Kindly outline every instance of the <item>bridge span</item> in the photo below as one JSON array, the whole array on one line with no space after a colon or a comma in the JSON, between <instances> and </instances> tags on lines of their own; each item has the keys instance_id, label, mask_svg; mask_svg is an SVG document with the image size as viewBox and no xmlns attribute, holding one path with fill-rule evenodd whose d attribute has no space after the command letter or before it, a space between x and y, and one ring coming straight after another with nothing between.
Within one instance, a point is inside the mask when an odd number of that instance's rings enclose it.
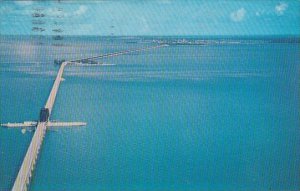
<instances>
[{"instance_id":1,"label":"bridge span","mask_svg":"<svg viewBox=\"0 0 300 191\"><path fill-rule=\"evenodd\" d=\"M29 184L32 173L33 170L38 156L39 150L42 144L43 140L44 137L46 133L47 125L55 100L61 80L64 69L68 62L65 62L61 64L61 65L49 96L47 101L45 105L45 108L49 110L49 115L48 115L46 120L44 121L39 121L38 123L31 142L29 146L16 179L13 186L12 191L26 191L27 189L27 185Z\"/></svg>"},{"instance_id":2,"label":"bridge span","mask_svg":"<svg viewBox=\"0 0 300 191\"><path fill-rule=\"evenodd\" d=\"M41 111L40 116L40 120L37 122L36 129L23 161L13 186L12 191L27 191L27 186L29 185L39 152L40 149L47 130L47 126L70 126L72 123L51 123L49 120L54 104L57 93L61 82L63 78L62 77L64 70L65 66L69 64L73 64L80 61L85 60L99 59L127 54L135 52L144 51L167 46L169 45L160 45L156 46L131 50L127 50L119 52L104 54L103 55L69 61L62 62L59 69L51 91L44 108ZM20 123L16 124L5 124L1 126L7 126L7 127L11 126L20 127ZM85 123L77 122L73 122L76 126L80 126L85 125ZM31 124L25 123L29 126Z\"/></svg>"}]
</instances>

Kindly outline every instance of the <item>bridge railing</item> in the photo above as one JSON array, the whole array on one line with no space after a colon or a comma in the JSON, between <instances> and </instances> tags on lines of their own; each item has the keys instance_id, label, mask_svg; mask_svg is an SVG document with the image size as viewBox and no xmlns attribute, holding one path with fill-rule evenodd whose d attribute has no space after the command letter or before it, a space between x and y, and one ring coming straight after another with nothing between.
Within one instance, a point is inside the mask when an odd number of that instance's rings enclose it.
<instances>
[{"instance_id":1,"label":"bridge railing","mask_svg":"<svg viewBox=\"0 0 300 191\"><path fill-rule=\"evenodd\" d=\"M12 189L12 191L20 191L27 190L27 185L32 175L32 171L34 167L36 160L37 159L39 150L41 146L46 129L46 123L39 123L34 134L31 142L24 159L21 167L18 174Z\"/></svg>"}]
</instances>

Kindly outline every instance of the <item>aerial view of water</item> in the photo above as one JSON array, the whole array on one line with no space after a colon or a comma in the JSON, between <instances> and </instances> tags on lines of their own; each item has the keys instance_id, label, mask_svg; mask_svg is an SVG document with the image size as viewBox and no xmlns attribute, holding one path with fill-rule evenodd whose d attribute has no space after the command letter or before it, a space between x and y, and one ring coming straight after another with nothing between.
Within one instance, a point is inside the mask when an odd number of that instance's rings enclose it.
<instances>
[{"instance_id":1,"label":"aerial view of water","mask_svg":"<svg viewBox=\"0 0 300 191\"><path fill-rule=\"evenodd\" d=\"M88 37L74 36L66 37L62 45L53 44L51 37L25 36L0 36L0 77L1 81L0 118L1 123L38 120L40 110L45 104L59 67L53 63L55 59L73 59L108 53L154 46L160 44L168 44L169 46L97 60L101 65L71 65L66 67L50 120L65 121L85 121L88 126L56 129L49 129L45 137L33 175L29 190L175 190L300 190L300 184L300 66L300 50L298 37L251 37L243 38L223 37L203 38L195 36L185 37ZM0 127L0 190L11 190L34 132L29 130L22 132L20 128L10 129Z\"/></svg>"}]
</instances>

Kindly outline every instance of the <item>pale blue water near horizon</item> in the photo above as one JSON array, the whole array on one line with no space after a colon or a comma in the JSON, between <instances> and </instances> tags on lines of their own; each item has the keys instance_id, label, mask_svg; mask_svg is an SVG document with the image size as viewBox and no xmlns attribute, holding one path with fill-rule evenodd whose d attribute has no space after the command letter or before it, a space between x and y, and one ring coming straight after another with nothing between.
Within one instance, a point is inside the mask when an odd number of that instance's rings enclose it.
<instances>
[{"instance_id":1,"label":"pale blue water near horizon","mask_svg":"<svg viewBox=\"0 0 300 191\"><path fill-rule=\"evenodd\" d=\"M71 37L65 38L63 47L52 46L53 41L49 38L22 36L0 36L1 107L0 122L19 122L37 119L40 109L45 103L58 68L52 61L56 58L74 58L155 45L159 42L167 42L185 39L185 45L174 45L150 51L130 54L103 60L106 65L100 66L67 66L64 75L65 80L61 85L51 119L62 121L85 121L89 125L81 128L52 130L47 132L29 190L300 190L300 128L299 93L300 83L299 38L277 37L251 37L247 38L219 37L203 39L199 37ZM12 129L0 128L0 190L9 190L12 186L34 132L22 134L20 129ZM198 40L203 45L187 45Z\"/></svg>"}]
</instances>

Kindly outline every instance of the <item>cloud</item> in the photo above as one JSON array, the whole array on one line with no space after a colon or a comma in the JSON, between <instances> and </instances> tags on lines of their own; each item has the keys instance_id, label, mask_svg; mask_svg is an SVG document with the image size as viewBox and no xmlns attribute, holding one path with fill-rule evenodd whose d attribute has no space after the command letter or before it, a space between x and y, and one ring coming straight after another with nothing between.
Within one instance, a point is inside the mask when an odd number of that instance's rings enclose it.
<instances>
[{"instance_id":1,"label":"cloud","mask_svg":"<svg viewBox=\"0 0 300 191\"><path fill-rule=\"evenodd\" d=\"M267 12L264 10L258 10L260 11L256 11L255 14L255 15L259 17L260 16L261 16Z\"/></svg>"},{"instance_id":2,"label":"cloud","mask_svg":"<svg viewBox=\"0 0 300 191\"><path fill-rule=\"evenodd\" d=\"M13 11L13 9L12 8L7 6L2 6L4 7L0 7L0 14L7 14Z\"/></svg>"},{"instance_id":3,"label":"cloud","mask_svg":"<svg viewBox=\"0 0 300 191\"><path fill-rule=\"evenodd\" d=\"M57 16L66 16L64 12L57 11L59 10L56 8L50 8L46 10L47 17L48 16L54 16L52 17Z\"/></svg>"},{"instance_id":4,"label":"cloud","mask_svg":"<svg viewBox=\"0 0 300 191\"><path fill-rule=\"evenodd\" d=\"M26 6L34 4L33 3L33 1L15 1L15 4L22 6Z\"/></svg>"},{"instance_id":5,"label":"cloud","mask_svg":"<svg viewBox=\"0 0 300 191\"><path fill-rule=\"evenodd\" d=\"M171 0L159 0L158 3L163 4L171 4Z\"/></svg>"},{"instance_id":6,"label":"cloud","mask_svg":"<svg viewBox=\"0 0 300 191\"><path fill-rule=\"evenodd\" d=\"M140 20L142 25L141 30L142 28L142 32L149 32L150 29L147 19L143 17L140 17Z\"/></svg>"},{"instance_id":7,"label":"cloud","mask_svg":"<svg viewBox=\"0 0 300 191\"><path fill-rule=\"evenodd\" d=\"M77 25L77 27L72 29L73 30L69 32L71 33L76 34L88 34L95 30L94 25L92 24L81 24Z\"/></svg>"},{"instance_id":8,"label":"cloud","mask_svg":"<svg viewBox=\"0 0 300 191\"><path fill-rule=\"evenodd\" d=\"M247 11L243 8L240 8L240 9L231 13L230 16L231 20L235 22L239 22L243 20L245 16Z\"/></svg>"},{"instance_id":9,"label":"cloud","mask_svg":"<svg viewBox=\"0 0 300 191\"><path fill-rule=\"evenodd\" d=\"M74 15L78 15L79 16L83 14L85 14L88 9L86 6L82 5L81 5L78 10L77 9L74 13Z\"/></svg>"},{"instance_id":10,"label":"cloud","mask_svg":"<svg viewBox=\"0 0 300 191\"><path fill-rule=\"evenodd\" d=\"M82 5L78 7L78 9L72 12L70 11L60 11L56 8L50 8L46 10L46 14L49 16L56 17L67 17L80 16L86 13L88 9L86 6Z\"/></svg>"},{"instance_id":11,"label":"cloud","mask_svg":"<svg viewBox=\"0 0 300 191\"><path fill-rule=\"evenodd\" d=\"M288 4L283 2L279 3L279 4L275 6L275 11L277 15L283 15L287 8L288 8Z\"/></svg>"}]
</instances>

